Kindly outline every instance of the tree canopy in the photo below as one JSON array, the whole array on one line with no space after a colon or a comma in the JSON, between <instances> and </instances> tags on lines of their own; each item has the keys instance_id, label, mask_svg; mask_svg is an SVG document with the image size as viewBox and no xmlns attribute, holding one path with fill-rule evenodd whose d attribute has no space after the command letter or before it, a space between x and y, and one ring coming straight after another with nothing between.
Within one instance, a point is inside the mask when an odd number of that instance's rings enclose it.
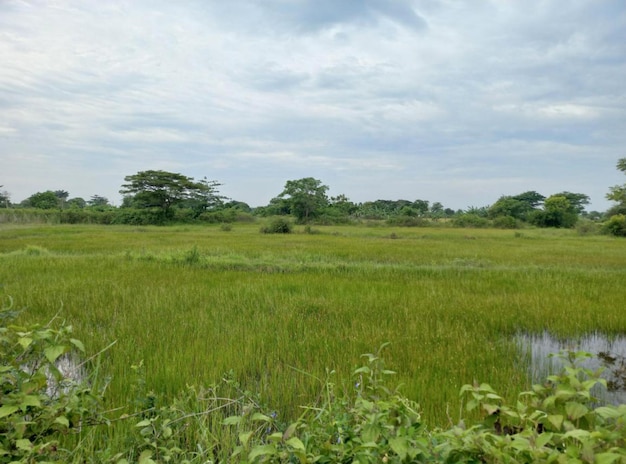
<instances>
[{"instance_id":1,"label":"tree canopy","mask_svg":"<svg viewBox=\"0 0 626 464\"><path fill-rule=\"evenodd\" d=\"M606 196L607 199L617 203L609 210L609 215L626 214L626 184L611 187L609 192ZM618 160L618 161L616 166L618 170L626 174L626 158L622 158Z\"/></svg>"},{"instance_id":2,"label":"tree canopy","mask_svg":"<svg viewBox=\"0 0 626 464\"><path fill-rule=\"evenodd\" d=\"M295 215L299 222L307 222L322 208L328 206L329 202L328 198L326 194L328 187L319 180L310 177L300 179L287 181L283 191L277 198L285 201L289 208L291 214Z\"/></svg>"},{"instance_id":3,"label":"tree canopy","mask_svg":"<svg viewBox=\"0 0 626 464\"><path fill-rule=\"evenodd\" d=\"M141 208L158 207L166 214L174 205L184 205L199 210L206 210L219 203L224 198L218 194L217 189L220 184L215 181L209 181L205 179L196 182L191 178L178 173L174 173L161 170L148 170L124 177L127 184L123 184L120 193L125 196L125 204Z\"/></svg>"}]
</instances>

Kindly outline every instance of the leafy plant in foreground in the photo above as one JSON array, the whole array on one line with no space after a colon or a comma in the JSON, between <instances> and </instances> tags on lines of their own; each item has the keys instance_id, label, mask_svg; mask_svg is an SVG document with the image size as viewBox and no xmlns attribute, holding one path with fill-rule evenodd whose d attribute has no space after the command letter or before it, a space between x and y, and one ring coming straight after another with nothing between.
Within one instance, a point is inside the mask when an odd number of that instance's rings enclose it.
<instances>
[{"instance_id":1,"label":"leafy plant in foreground","mask_svg":"<svg viewBox=\"0 0 626 464\"><path fill-rule=\"evenodd\" d=\"M33 462L66 462L69 451L61 448L61 437L73 435L80 436L88 425L102 421L99 414L101 401L100 395L84 381L59 369L58 364L61 359L71 353L85 354L82 342L71 337L72 327L65 325L58 329L51 328L51 324L44 326L35 325L27 327L5 324L18 314L9 307L0 311L0 463Z\"/></svg>"}]
</instances>

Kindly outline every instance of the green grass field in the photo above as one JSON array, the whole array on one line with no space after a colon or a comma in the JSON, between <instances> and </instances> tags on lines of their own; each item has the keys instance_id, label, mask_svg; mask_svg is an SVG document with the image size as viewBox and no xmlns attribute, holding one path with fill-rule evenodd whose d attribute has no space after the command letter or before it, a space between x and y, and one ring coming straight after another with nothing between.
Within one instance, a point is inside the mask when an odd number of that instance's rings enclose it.
<instances>
[{"instance_id":1,"label":"green grass field","mask_svg":"<svg viewBox=\"0 0 626 464\"><path fill-rule=\"evenodd\" d=\"M312 376L324 379L328 370L336 370L335 382L350 389L350 371L361 362L359 357L389 340L385 361L395 370L403 393L419 402L426 422L435 425L458 419L458 388L475 380L487 382L502 393L512 397L529 385L525 356L514 343L515 333L548 331L566 337L597 331L609 334L626 333L626 240L600 236L581 237L571 230L525 230L519 231L349 226L316 227L313 234L305 234L300 226L290 235L259 234L259 224L234 225L231 232L216 226L165 227L25 225L0 225L0 297L13 299L17 308L27 308L20 319L45 323L56 314L74 326L76 335L93 353L116 341L103 357L103 369L113 379L106 398L113 408L133 400L128 385L132 364L144 360L148 388L170 396L190 384L209 385L231 370L244 386L260 393L265 403L285 417L297 415L297 406L313 402L321 386Z\"/></svg>"}]
</instances>

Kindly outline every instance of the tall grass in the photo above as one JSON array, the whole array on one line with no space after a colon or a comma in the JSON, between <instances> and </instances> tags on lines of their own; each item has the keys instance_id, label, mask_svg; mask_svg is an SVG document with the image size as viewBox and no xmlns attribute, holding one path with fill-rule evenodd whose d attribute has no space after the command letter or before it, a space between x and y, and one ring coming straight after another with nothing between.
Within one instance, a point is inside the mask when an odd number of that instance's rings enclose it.
<instances>
[{"instance_id":1,"label":"tall grass","mask_svg":"<svg viewBox=\"0 0 626 464\"><path fill-rule=\"evenodd\" d=\"M133 401L128 383L134 374L131 365L144 360L147 388L172 397L189 384L208 385L230 371L247 388L259 392L264 402L285 418L297 415L297 406L314 400L320 386L313 376L324 378L331 369L338 383L350 389L349 374L363 352L369 352L387 340L392 342L385 359L397 372L405 394L420 403L428 423L441 425L455 416L459 387L474 380L487 381L506 395L515 393L530 383L523 359L515 344L514 334L521 331L575 335L589 332L624 333L626 329L623 288L626 277L626 241L604 237L579 237L573 232L468 230L444 229L404 229L352 227L319 227L318 234L260 235L258 225L235 225L229 233L215 227L4 226L0 231L0 292L13 297L17 306L26 307L22 319L42 321L57 313L74 325L76 333L95 352L118 340L107 353L100 368L112 376L107 398L113 408Z\"/></svg>"}]
</instances>

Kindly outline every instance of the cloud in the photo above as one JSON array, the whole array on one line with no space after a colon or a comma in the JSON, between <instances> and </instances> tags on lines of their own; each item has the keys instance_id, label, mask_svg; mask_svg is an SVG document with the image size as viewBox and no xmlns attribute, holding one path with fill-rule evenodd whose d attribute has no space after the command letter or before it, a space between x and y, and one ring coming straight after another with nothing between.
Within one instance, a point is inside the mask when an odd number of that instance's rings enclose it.
<instances>
[{"instance_id":1,"label":"cloud","mask_svg":"<svg viewBox=\"0 0 626 464\"><path fill-rule=\"evenodd\" d=\"M565 3L531 0L522 3L499 0L466 3L449 0L288 0L208 2L125 1L89 2L67 0L56 2L4 1L0 16L0 148L5 176L0 181L16 201L48 186L53 172L55 186L86 197L100 193L115 200L124 176L144 169L171 169L195 177L224 178L231 196L258 205L279 192L286 179L312 176L360 201L398 196L439 201L454 208L493 202L507 188L579 191L591 195L594 207L605 209L604 192L621 181L614 165L626 141L626 53L622 38L626 25L626 7L621 0L581 0Z\"/></svg>"}]
</instances>

